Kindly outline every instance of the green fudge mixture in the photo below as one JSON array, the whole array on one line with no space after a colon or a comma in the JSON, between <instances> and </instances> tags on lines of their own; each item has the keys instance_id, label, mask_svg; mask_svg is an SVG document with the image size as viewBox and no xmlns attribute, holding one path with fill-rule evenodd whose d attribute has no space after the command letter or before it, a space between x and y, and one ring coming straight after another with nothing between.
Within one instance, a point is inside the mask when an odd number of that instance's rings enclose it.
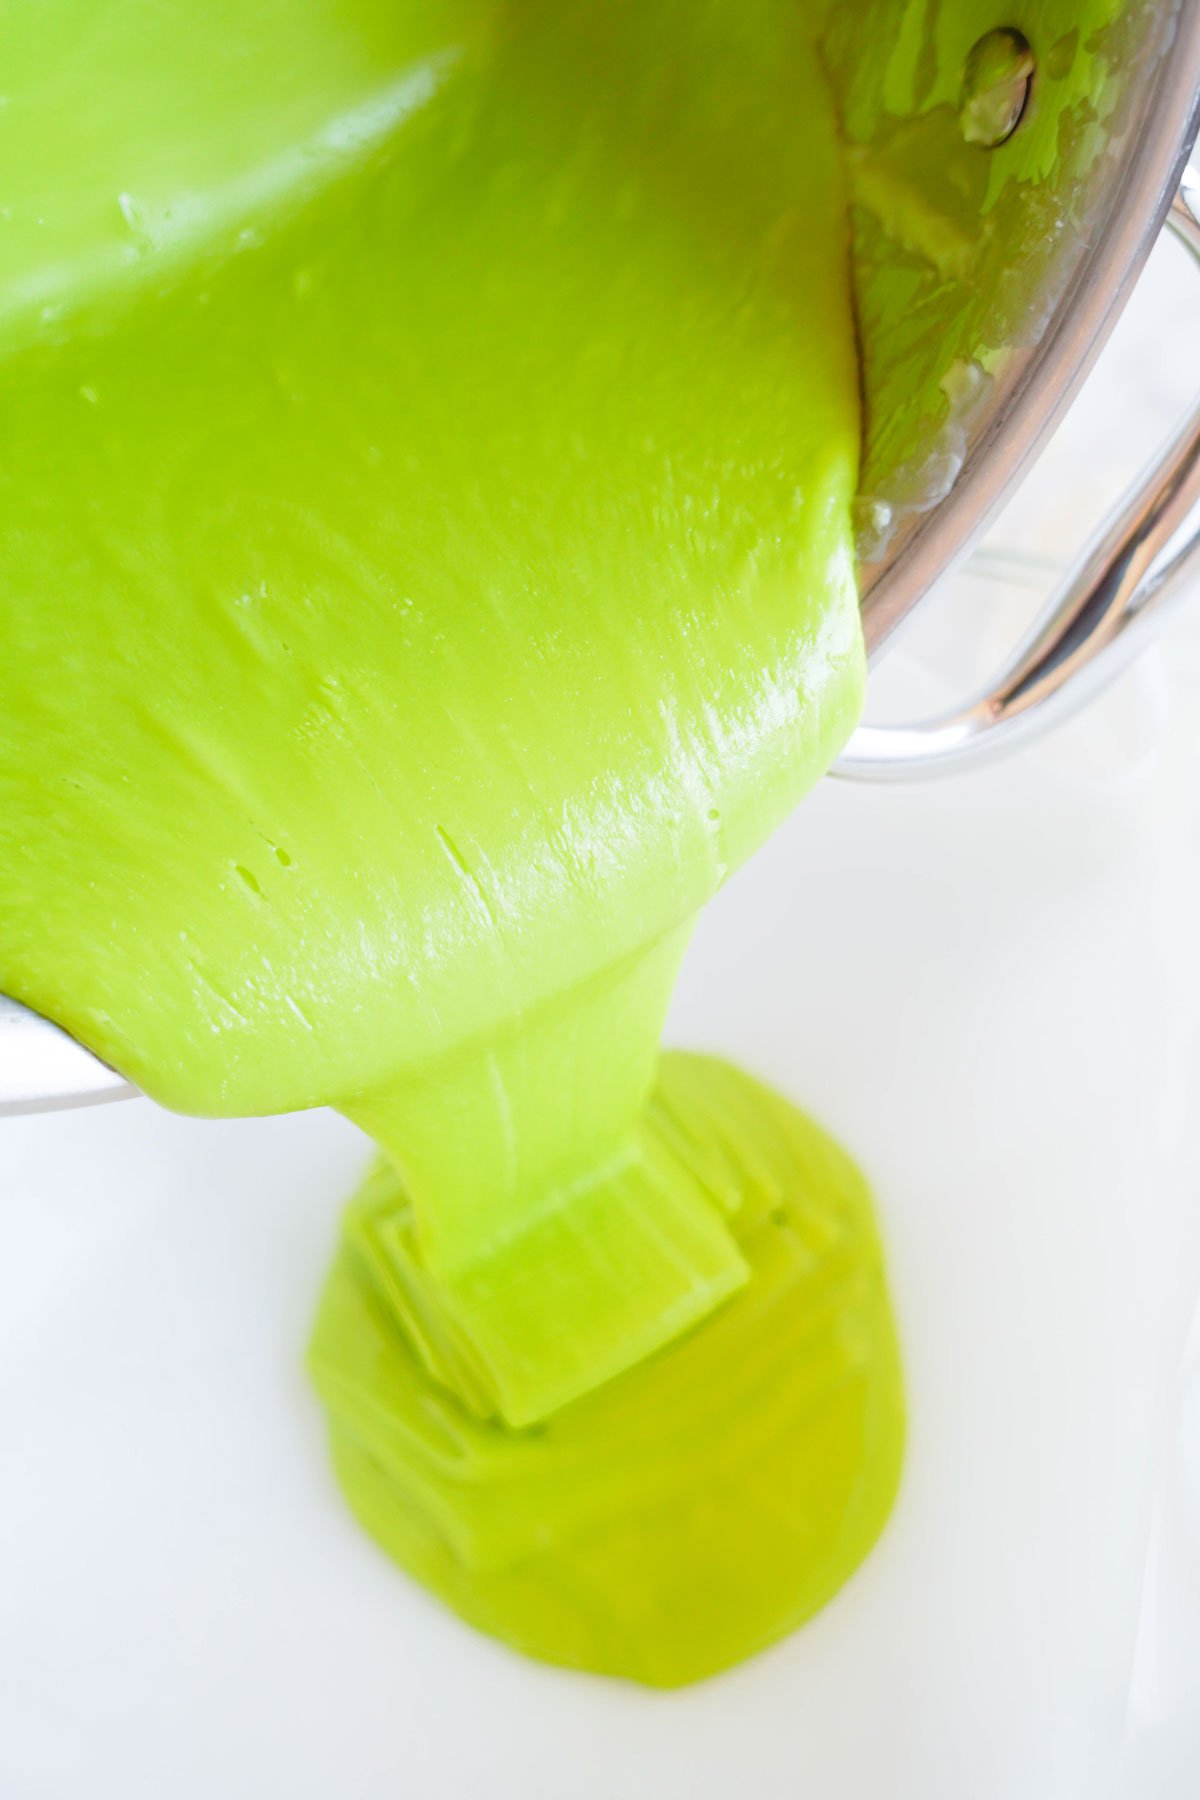
<instances>
[{"instance_id":1,"label":"green fudge mixture","mask_svg":"<svg viewBox=\"0 0 1200 1800\"><path fill-rule=\"evenodd\" d=\"M348 1212L310 1353L348 1503L397 1560L479 1626L546 1659L670 1686L714 1672L793 1628L841 1586L882 1529L898 1480L904 1425L894 1334L867 1192L845 1155L786 1102L723 1062L657 1051L663 1015L696 912L822 774L855 723L864 680L849 523L859 448L859 400L838 137L807 7L791 0L223 0L198 8L131 0L13 0L0 17L0 618L0 989L56 1019L168 1107L218 1116L336 1105L376 1139L380 1156Z\"/></svg>"}]
</instances>

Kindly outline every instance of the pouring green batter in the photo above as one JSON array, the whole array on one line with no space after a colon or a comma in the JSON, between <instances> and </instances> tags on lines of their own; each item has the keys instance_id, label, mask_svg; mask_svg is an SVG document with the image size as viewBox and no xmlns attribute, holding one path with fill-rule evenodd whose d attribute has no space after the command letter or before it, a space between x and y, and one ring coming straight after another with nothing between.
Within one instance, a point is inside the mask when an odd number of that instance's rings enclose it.
<instances>
[{"instance_id":1,"label":"pouring green batter","mask_svg":"<svg viewBox=\"0 0 1200 1800\"><path fill-rule=\"evenodd\" d=\"M144 0L52 8L19 0L0 25L9 107L0 113L0 530L0 847L0 988L55 1018L167 1106L213 1115L337 1105L379 1142L379 1159L349 1211L310 1351L341 1483L355 1512L398 1560L483 1628L550 1660L670 1685L710 1673L785 1633L837 1590L878 1535L896 1488L903 1431L895 1342L867 1194L844 1154L788 1104L724 1063L656 1050L670 991L696 912L827 767L856 720L863 675L849 526L860 422L835 121L804 8L789 0L290 0L203 9L203 30Z\"/></svg>"}]
</instances>

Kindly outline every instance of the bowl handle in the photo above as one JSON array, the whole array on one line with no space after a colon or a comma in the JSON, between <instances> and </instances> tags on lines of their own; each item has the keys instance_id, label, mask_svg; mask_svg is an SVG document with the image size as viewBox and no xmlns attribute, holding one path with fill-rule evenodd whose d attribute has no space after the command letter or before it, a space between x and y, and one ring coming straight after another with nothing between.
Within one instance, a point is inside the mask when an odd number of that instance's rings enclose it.
<instances>
[{"instance_id":1,"label":"bowl handle","mask_svg":"<svg viewBox=\"0 0 1200 1800\"><path fill-rule=\"evenodd\" d=\"M1057 590L1028 638L984 691L959 709L913 725L859 726L833 770L838 776L861 781L912 781L965 772L1018 747L1064 720L1106 685L1147 642L1183 588L1180 578L1200 546L1200 491L1200 403L1164 451L1092 540ZM1167 222L1200 264L1200 164L1186 171Z\"/></svg>"}]
</instances>

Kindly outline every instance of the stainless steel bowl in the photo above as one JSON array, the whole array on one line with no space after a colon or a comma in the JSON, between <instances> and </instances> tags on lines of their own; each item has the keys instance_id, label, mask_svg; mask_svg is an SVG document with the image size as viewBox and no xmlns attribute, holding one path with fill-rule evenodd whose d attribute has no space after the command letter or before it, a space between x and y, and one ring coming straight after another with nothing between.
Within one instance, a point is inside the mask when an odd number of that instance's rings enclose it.
<instances>
[{"instance_id":1,"label":"stainless steel bowl","mask_svg":"<svg viewBox=\"0 0 1200 1800\"><path fill-rule=\"evenodd\" d=\"M1200 179L1187 168L1200 124L1200 4L1195 0L977 0L829 0L827 55L848 146L855 288L863 362L866 421L859 543L864 631L872 657L981 530L1034 459L1092 365L1168 216L1200 259ZM855 779L908 779L960 770L1044 728L1090 695L1148 635L1196 545L1189 517L1200 502L1200 408L1080 557L1036 630L984 691L947 716L906 727L859 728L837 770ZM76 1105L125 1096L134 1090L55 1026L0 996L0 1113Z\"/></svg>"},{"instance_id":2,"label":"stainless steel bowl","mask_svg":"<svg viewBox=\"0 0 1200 1800\"><path fill-rule=\"evenodd\" d=\"M1200 260L1200 177L1188 167L1200 124L1200 7L1192 0L1036 0L1004 10L980 0L927 9L939 23L940 72L910 48L902 51L913 71L925 66L925 96L906 120L887 117L912 6L872 0L866 22L854 6L845 10L890 45L883 58L846 47L843 86L867 83L865 162L884 166L867 185L867 205L913 179L913 140L926 131L942 156L920 197L929 210L915 232L862 222L856 185L855 273L863 346L868 427L864 474L864 537L860 545L864 631L873 656L980 532L1031 465L1092 366L1167 221ZM1035 629L984 690L950 714L909 727L859 729L836 771L857 779L902 780L959 772L1045 729L1089 698L1146 639L1195 549L1192 513L1200 499L1200 413L1197 407L1136 488L1085 546ZM1026 111L1009 138L991 148L970 131L972 53L989 40L1008 36L1028 45ZM961 197L982 161L991 163L984 200L951 257L938 258L938 231L950 238L962 219ZM1047 153L1018 155L1025 131L1055 138ZM879 292L907 281L905 307L879 305ZM947 115L935 135L930 118L950 114L957 80L960 142ZM1094 63L1076 80L1076 64L1086 54Z\"/></svg>"}]
</instances>

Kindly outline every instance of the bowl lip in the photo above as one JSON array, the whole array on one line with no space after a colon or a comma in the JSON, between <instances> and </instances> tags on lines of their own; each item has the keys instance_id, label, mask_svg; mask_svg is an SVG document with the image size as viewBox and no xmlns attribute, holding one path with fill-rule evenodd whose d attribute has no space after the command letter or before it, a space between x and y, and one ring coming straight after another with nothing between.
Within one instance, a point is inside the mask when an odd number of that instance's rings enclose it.
<instances>
[{"instance_id":1,"label":"bowl lip","mask_svg":"<svg viewBox=\"0 0 1200 1800\"><path fill-rule=\"evenodd\" d=\"M1173 33L1157 51L1157 61L1105 220L1054 308L1050 322L967 459L949 494L913 526L878 563L863 568L860 610L868 654L875 654L942 575L957 563L995 515L1037 457L1074 398L1115 325L1158 238L1200 133L1200 6L1185 0L1173 10Z\"/></svg>"},{"instance_id":2,"label":"bowl lip","mask_svg":"<svg viewBox=\"0 0 1200 1800\"><path fill-rule=\"evenodd\" d=\"M82 1106L133 1096L137 1089L54 1022L0 993L0 1120L11 1114L22 1114Z\"/></svg>"}]
</instances>

